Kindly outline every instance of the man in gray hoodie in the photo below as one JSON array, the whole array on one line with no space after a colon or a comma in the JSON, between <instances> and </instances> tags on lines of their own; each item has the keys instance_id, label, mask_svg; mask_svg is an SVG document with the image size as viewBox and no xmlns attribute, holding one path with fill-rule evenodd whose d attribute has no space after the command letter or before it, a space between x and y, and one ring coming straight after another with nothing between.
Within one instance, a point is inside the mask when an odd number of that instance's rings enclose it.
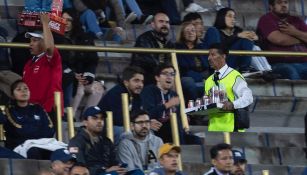
<instances>
[{"instance_id":1,"label":"man in gray hoodie","mask_svg":"<svg viewBox=\"0 0 307 175\"><path fill-rule=\"evenodd\" d=\"M131 132L128 133L124 133L118 147L118 157L121 162L128 164L127 171L138 169L145 171L152 169L157 163L158 159L158 153L159 147L163 144L162 139L152 134L150 130L150 120L149 116L147 112L142 110L137 110L132 112L131 117L130 123L131 127Z\"/></svg>"}]
</instances>

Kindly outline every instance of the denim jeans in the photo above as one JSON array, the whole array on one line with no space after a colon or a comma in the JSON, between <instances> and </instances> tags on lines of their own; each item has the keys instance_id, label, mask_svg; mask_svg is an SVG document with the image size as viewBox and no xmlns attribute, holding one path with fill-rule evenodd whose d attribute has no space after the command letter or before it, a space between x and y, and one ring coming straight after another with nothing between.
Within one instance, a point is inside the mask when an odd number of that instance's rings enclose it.
<instances>
[{"instance_id":1,"label":"denim jeans","mask_svg":"<svg viewBox=\"0 0 307 175\"><path fill-rule=\"evenodd\" d=\"M250 66L251 62L251 56L239 56L229 55L226 60L227 64L231 67L235 69L239 69L242 70L246 69ZM214 27L210 27L207 31L204 40L204 45L205 49L208 49L212 44L221 42L221 38L220 33L218 29ZM230 46L228 46L230 50L253 50L253 45L255 44L251 41L247 39L243 39L243 38L238 40Z\"/></svg>"},{"instance_id":2,"label":"denim jeans","mask_svg":"<svg viewBox=\"0 0 307 175\"><path fill-rule=\"evenodd\" d=\"M68 84L66 87L63 87L63 94L64 104L64 108L71 106L71 102L73 98L73 83Z\"/></svg>"},{"instance_id":3,"label":"denim jeans","mask_svg":"<svg viewBox=\"0 0 307 175\"><path fill-rule=\"evenodd\" d=\"M108 32L113 29L105 28L100 28L97 22L96 16L94 12L92 10L88 9L84 11L83 11L80 17L80 21L83 26L85 26L85 28L86 32L90 33L97 37L97 38L105 40ZM122 40L122 39L119 34L113 33L112 36L112 40L118 42L119 44Z\"/></svg>"},{"instance_id":4,"label":"denim jeans","mask_svg":"<svg viewBox=\"0 0 307 175\"><path fill-rule=\"evenodd\" d=\"M130 11L135 13L136 14L138 19L140 19L143 14L143 13L140 8L136 1L134 0L123 0L126 4L130 10Z\"/></svg>"},{"instance_id":5,"label":"denim jeans","mask_svg":"<svg viewBox=\"0 0 307 175\"><path fill-rule=\"evenodd\" d=\"M50 11L52 2L52 0L25 0L25 10L28 11L38 11L36 12L45 11Z\"/></svg>"},{"instance_id":6,"label":"denim jeans","mask_svg":"<svg viewBox=\"0 0 307 175\"><path fill-rule=\"evenodd\" d=\"M272 65L272 69L274 73L279 74L284 78L292 80L307 80L307 63L277 63Z\"/></svg>"},{"instance_id":7,"label":"denim jeans","mask_svg":"<svg viewBox=\"0 0 307 175\"><path fill-rule=\"evenodd\" d=\"M180 24L181 20L180 14L177 9L177 7L176 0L160 0L163 11L167 14L170 20L170 23L174 25L176 24Z\"/></svg>"}]
</instances>

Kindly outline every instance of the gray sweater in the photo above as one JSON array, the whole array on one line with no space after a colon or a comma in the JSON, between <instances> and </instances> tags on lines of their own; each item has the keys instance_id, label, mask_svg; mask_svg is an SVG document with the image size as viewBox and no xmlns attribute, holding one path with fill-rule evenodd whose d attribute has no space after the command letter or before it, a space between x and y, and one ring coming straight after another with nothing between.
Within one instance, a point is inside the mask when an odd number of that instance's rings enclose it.
<instances>
[{"instance_id":1,"label":"gray sweater","mask_svg":"<svg viewBox=\"0 0 307 175\"><path fill-rule=\"evenodd\" d=\"M147 170L149 166L150 168L152 164L156 164L158 160L158 151L160 147L163 143L162 139L154 135L150 132L150 134L143 140L139 140L135 138L134 139L133 133L129 132L123 134L119 143L118 148L118 157L120 161L120 162L129 164L128 165L127 169L128 171L136 169L145 170Z\"/></svg>"}]
</instances>

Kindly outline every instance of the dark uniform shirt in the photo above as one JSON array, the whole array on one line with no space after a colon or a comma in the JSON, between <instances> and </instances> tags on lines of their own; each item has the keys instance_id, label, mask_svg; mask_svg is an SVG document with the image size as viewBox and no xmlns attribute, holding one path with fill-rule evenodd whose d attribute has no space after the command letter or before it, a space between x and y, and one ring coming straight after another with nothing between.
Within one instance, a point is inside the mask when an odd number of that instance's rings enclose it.
<instances>
[{"instance_id":1,"label":"dark uniform shirt","mask_svg":"<svg viewBox=\"0 0 307 175\"><path fill-rule=\"evenodd\" d=\"M7 148L12 149L21 144L25 141L29 139L52 138L55 131L52 122L47 114L41 106L34 104L30 104L25 107L20 107L16 105L12 105L7 107L5 113L0 113L0 123L4 124L4 128L6 132L6 139L5 144Z\"/></svg>"}]
</instances>

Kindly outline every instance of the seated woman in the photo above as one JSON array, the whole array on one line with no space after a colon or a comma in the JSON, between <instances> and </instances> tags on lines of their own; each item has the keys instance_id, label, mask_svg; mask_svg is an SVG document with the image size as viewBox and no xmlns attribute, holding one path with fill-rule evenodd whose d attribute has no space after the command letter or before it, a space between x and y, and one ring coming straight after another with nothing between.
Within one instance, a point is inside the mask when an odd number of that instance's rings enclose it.
<instances>
[{"instance_id":1,"label":"seated woman","mask_svg":"<svg viewBox=\"0 0 307 175\"><path fill-rule=\"evenodd\" d=\"M207 78L209 74L209 65L206 56L200 55L178 54L177 58L180 71L182 85L186 100L194 100L197 98L202 96L203 90L203 80ZM181 26L180 32L179 36L177 40L176 47L178 49L202 49L198 39L195 26L190 22L184 22Z\"/></svg>"},{"instance_id":2,"label":"seated woman","mask_svg":"<svg viewBox=\"0 0 307 175\"><path fill-rule=\"evenodd\" d=\"M92 106L96 106L100 100L104 92L104 89L101 82L95 81L96 68L98 63L98 57L97 52L70 51L69 51L61 51L63 68L63 80L64 102L64 107L72 106L75 114L81 102L82 99L86 94L87 98L85 104L85 108ZM62 16L67 22L65 30L65 37L59 38L59 43L83 45L94 45L94 38L87 33L83 32L81 25L78 19L78 16L73 9L65 9Z\"/></svg>"},{"instance_id":3,"label":"seated woman","mask_svg":"<svg viewBox=\"0 0 307 175\"><path fill-rule=\"evenodd\" d=\"M226 47L231 50L253 50L254 42L252 41L258 40L258 36L252 31L243 31L242 29L235 25L236 21L236 14L234 10L230 8L221 8L217 13L216 19L214 25L214 27L210 27L207 31L204 40L204 46L207 50L208 47L214 43L222 43ZM242 72L248 72L250 69L251 60L251 56L239 56L229 55L226 61L229 66Z\"/></svg>"},{"instance_id":4,"label":"seated woman","mask_svg":"<svg viewBox=\"0 0 307 175\"><path fill-rule=\"evenodd\" d=\"M11 94L13 99L11 104L6 107L5 111L0 112L0 123L4 125L4 128L6 132L6 138L5 145L7 148L12 150L16 147L24 142L29 139L52 138L55 132L52 121L44 110L40 105L34 104L29 104L30 92L28 86L21 80L16 80L11 86ZM35 149L33 157L32 155L28 155L28 158L36 158L36 155L40 157L44 155L45 150Z\"/></svg>"}]
</instances>

